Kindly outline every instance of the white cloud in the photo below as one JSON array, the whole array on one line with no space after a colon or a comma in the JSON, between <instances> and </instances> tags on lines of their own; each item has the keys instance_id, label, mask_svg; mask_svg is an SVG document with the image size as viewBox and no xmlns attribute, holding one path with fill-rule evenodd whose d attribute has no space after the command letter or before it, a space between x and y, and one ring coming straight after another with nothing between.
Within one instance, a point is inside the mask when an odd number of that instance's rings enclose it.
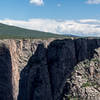
<instances>
[{"instance_id":1,"label":"white cloud","mask_svg":"<svg viewBox=\"0 0 100 100\"><path fill-rule=\"evenodd\" d=\"M61 7L61 4L59 3L58 2L57 7Z\"/></svg>"},{"instance_id":2,"label":"white cloud","mask_svg":"<svg viewBox=\"0 0 100 100\"><path fill-rule=\"evenodd\" d=\"M92 4L100 4L100 0L89 0L85 3Z\"/></svg>"},{"instance_id":3,"label":"white cloud","mask_svg":"<svg viewBox=\"0 0 100 100\"><path fill-rule=\"evenodd\" d=\"M44 4L43 0L30 0L30 3L40 6Z\"/></svg>"},{"instance_id":4,"label":"white cloud","mask_svg":"<svg viewBox=\"0 0 100 100\"><path fill-rule=\"evenodd\" d=\"M100 20L92 19L76 20L61 20L45 19L30 19L27 21L20 20L16 20L4 19L5 20L0 20L0 23L9 24L7 25L12 25L20 27L29 29L42 31L55 33L60 34L69 34L81 36L100 36Z\"/></svg>"}]
</instances>

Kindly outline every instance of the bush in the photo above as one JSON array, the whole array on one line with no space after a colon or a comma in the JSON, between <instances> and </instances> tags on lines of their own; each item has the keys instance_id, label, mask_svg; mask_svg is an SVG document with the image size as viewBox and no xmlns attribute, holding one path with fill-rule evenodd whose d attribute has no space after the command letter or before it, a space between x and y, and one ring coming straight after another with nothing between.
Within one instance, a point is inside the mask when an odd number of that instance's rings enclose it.
<instances>
[{"instance_id":1,"label":"bush","mask_svg":"<svg viewBox=\"0 0 100 100\"><path fill-rule=\"evenodd\" d=\"M87 83L84 83L83 82L82 87L88 87L93 85L89 82L85 82Z\"/></svg>"}]
</instances>

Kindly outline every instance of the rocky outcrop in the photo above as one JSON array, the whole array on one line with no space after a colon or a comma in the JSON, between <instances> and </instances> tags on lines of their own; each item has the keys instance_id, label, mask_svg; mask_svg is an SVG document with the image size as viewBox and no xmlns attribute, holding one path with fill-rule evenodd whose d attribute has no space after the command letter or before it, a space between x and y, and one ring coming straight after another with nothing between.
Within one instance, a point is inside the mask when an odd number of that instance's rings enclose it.
<instances>
[{"instance_id":1,"label":"rocky outcrop","mask_svg":"<svg viewBox=\"0 0 100 100\"><path fill-rule=\"evenodd\" d=\"M6 77L11 80L8 81L6 80L8 84L7 87L11 86L10 87L11 89L6 93L9 93L11 98L12 99L2 99L4 98L3 94L0 99L1 100L17 100L17 96L19 100L76 100L74 99L79 100L79 99L84 100L100 100L100 79L99 81L100 75L100 70L99 72L100 66L100 39L86 39L82 38L84 39L62 39L54 40L56 39L40 40L35 40L37 39L31 40L0 40L0 43L7 45L6 48L9 52L9 57L4 57L8 54L1 56L2 59L6 59L5 65L6 63L7 65L9 61L9 66L5 66L10 70L9 75ZM1 73L3 73L0 77L5 77L6 74L5 75L1 69ZM5 91L6 86L5 88L0 88L0 91ZM4 54L6 50L3 50L4 53L0 53L0 54ZM2 83L0 86L2 87ZM4 70L5 72L6 73L6 70ZM1 67L3 63L2 62Z\"/></svg>"}]
</instances>

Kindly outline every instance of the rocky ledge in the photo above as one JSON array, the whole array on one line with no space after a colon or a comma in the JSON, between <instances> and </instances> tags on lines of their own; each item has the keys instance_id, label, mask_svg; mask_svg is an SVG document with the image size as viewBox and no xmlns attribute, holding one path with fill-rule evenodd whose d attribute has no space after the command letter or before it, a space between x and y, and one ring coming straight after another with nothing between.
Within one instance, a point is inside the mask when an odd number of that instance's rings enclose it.
<instances>
[{"instance_id":1,"label":"rocky ledge","mask_svg":"<svg viewBox=\"0 0 100 100\"><path fill-rule=\"evenodd\" d=\"M56 39L40 40L32 39L30 40L0 40L0 100L100 100L100 39L60 39L54 40Z\"/></svg>"}]
</instances>

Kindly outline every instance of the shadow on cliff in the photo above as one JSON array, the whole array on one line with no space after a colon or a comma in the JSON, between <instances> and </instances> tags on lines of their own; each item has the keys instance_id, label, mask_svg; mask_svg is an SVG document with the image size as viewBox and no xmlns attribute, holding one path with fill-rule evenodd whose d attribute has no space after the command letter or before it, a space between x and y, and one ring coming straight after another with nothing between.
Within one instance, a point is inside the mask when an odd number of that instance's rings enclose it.
<instances>
[{"instance_id":1,"label":"shadow on cliff","mask_svg":"<svg viewBox=\"0 0 100 100\"><path fill-rule=\"evenodd\" d=\"M12 69L11 56L9 50L4 44L0 44L0 100L13 100L12 85Z\"/></svg>"},{"instance_id":2,"label":"shadow on cliff","mask_svg":"<svg viewBox=\"0 0 100 100\"><path fill-rule=\"evenodd\" d=\"M19 89L19 93L18 100L52 100L51 90L50 85L50 80L48 75L50 74L48 72L47 57L46 58L47 51L43 44L39 44L36 51L32 57L30 57L30 58L27 65L21 72L20 76Z\"/></svg>"},{"instance_id":3,"label":"shadow on cliff","mask_svg":"<svg viewBox=\"0 0 100 100\"><path fill-rule=\"evenodd\" d=\"M49 48L45 48L43 44L39 44L36 51L29 60L27 65L22 71L20 76L19 93L18 100L62 100L62 97L65 91L66 92L68 93L70 89L69 87L70 87L68 83L66 83L66 81L70 76L71 78L71 73L73 72L74 68L80 61L84 61L85 59L89 59L93 58L94 54L98 55L96 51L94 50L99 47L100 47L100 40L98 39L74 39L76 40L69 39L66 39L62 40L55 40L50 43L48 47ZM66 86L66 91L65 89Z\"/></svg>"}]
</instances>

